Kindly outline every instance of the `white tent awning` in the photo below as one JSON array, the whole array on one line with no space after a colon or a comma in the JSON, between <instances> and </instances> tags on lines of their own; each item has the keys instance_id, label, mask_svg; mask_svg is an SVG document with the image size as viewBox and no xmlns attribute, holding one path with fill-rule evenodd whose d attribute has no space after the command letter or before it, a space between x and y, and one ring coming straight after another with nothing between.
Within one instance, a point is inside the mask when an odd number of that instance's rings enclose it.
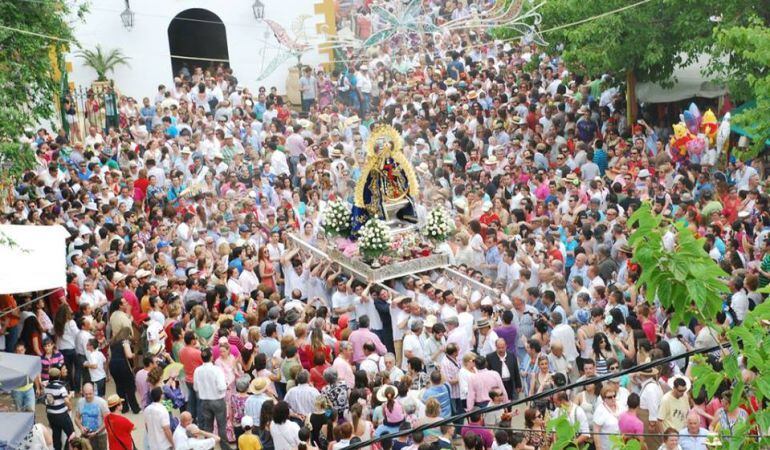
<instances>
[{"instance_id":1,"label":"white tent awning","mask_svg":"<svg viewBox=\"0 0 770 450\"><path fill-rule=\"evenodd\" d=\"M712 58L707 55L701 55L696 61L689 65L676 68L673 73L673 84L669 89L657 83L643 82L638 83L636 87L637 101L644 103L664 103L680 101L695 97L714 98L724 95L728 92L725 86L717 84L709 78L702 75L702 70L710 64Z\"/></svg>"},{"instance_id":2,"label":"white tent awning","mask_svg":"<svg viewBox=\"0 0 770 450\"><path fill-rule=\"evenodd\" d=\"M70 236L66 229L61 226L0 225L0 294L8 294L29 292L66 286L66 248L65 239Z\"/></svg>"}]
</instances>

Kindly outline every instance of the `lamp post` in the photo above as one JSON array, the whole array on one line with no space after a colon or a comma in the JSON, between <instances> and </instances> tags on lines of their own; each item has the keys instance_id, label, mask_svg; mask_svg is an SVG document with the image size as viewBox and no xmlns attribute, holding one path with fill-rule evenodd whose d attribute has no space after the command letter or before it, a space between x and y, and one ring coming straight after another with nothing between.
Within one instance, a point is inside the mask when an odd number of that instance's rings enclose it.
<instances>
[{"instance_id":1,"label":"lamp post","mask_svg":"<svg viewBox=\"0 0 770 450\"><path fill-rule=\"evenodd\" d=\"M260 20L264 19L264 13L265 5L259 0L255 0L252 6L252 8L255 19Z\"/></svg>"},{"instance_id":2,"label":"lamp post","mask_svg":"<svg viewBox=\"0 0 770 450\"><path fill-rule=\"evenodd\" d=\"M130 9L130 5L129 0L125 0L125 9L120 15L123 24L126 29L130 31L133 28L134 22L135 13Z\"/></svg>"}]
</instances>

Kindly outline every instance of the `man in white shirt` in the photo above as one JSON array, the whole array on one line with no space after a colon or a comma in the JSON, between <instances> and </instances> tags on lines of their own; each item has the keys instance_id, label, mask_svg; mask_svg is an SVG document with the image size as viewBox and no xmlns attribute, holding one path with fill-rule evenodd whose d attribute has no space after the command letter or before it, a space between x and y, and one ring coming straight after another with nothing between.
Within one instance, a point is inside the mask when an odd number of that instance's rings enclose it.
<instances>
[{"instance_id":1,"label":"man in white shirt","mask_svg":"<svg viewBox=\"0 0 770 450\"><path fill-rule=\"evenodd\" d=\"M743 190L749 190L749 181L752 176L757 175L757 170L750 166L746 166L744 162L739 159L737 159L735 163L736 170L733 174L733 178L736 182L735 186L738 191Z\"/></svg>"},{"instance_id":2,"label":"man in white shirt","mask_svg":"<svg viewBox=\"0 0 770 450\"><path fill-rule=\"evenodd\" d=\"M640 393L640 406L638 412L639 419L644 423L645 429L645 433L662 433L662 428L659 416L660 405L663 394L662 388L657 380L658 370L654 368L638 372L638 375L642 381L642 385ZM656 448L660 443L660 439L647 440L648 444L655 444L649 448Z\"/></svg>"},{"instance_id":3,"label":"man in white shirt","mask_svg":"<svg viewBox=\"0 0 770 450\"><path fill-rule=\"evenodd\" d=\"M561 344L564 351L564 356L570 364L574 363L579 355L576 344L575 331L566 322L565 318L562 313L563 312L555 311L551 313L551 317L554 327L551 333L551 342L552 344L557 342Z\"/></svg>"},{"instance_id":4,"label":"man in white shirt","mask_svg":"<svg viewBox=\"0 0 770 450\"><path fill-rule=\"evenodd\" d=\"M216 420L222 450L231 450L227 442L226 427L226 421L227 409L225 401L225 395L227 387L223 370L219 367L212 364L212 353L210 348L204 348L201 352L202 365L195 369L193 377L194 388L198 395L199 401L199 409L200 425L202 429L209 432L213 431L214 420Z\"/></svg>"},{"instance_id":5,"label":"man in white shirt","mask_svg":"<svg viewBox=\"0 0 770 450\"><path fill-rule=\"evenodd\" d=\"M401 367L405 372L408 368L408 360L411 358L417 358L423 361L427 360L424 353L420 339L420 335L422 334L423 326L423 320L417 319L411 323L410 332L404 335L403 342L403 353Z\"/></svg>"},{"instance_id":6,"label":"man in white shirt","mask_svg":"<svg viewBox=\"0 0 770 450\"><path fill-rule=\"evenodd\" d=\"M255 264L253 259L247 259L243 261L243 270L239 276L238 281L244 293L249 294L256 289L260 283L258 278L254 271Z\"/></svg>"},{"instance_id":7,"label":"man in white shirt","mask_svg":"<svg viewBox=\"0 0 770 450\"><path fill-rule=\"evenodd\" d=\"M457 316L453 316L446 319L445 322L447 329L447 339L446 344L448 345L452 343L456 344L458 348L458 355L464 355L472 350L472 337L467 332L465 328L459 326L459 322Z\"/></svg>"},{"instance_id":8,"label":"man in white shirt","mask_svg":"<svg viewBox=\"0 0 770 450\"><path fill-rule=\"evenodd\" d=\"M332 300L332 316L338 318L344 314L348 314L355 311L355 306L353 303L353 298L349 293L349 284L345 278L338 275L336 282L337 290L332 295L331 302ZM354 322L355 317L348 317Z\"/></svg>"},{"instance_id":9,"label":"man in white shirt","mask_svg":"<svg viewBox=\"0 0 770 450\"><path fill-rule=\"evenodd\" d=\"M174 450L213 450L217 442L220 438L210 433L200 430L197 426L192 423L192 415L188 412L183 412L179 418L179 424L173 434Z\"/></svg>"},{"instance_id":10,"label":"man in white shirt","mask_svg":"<svg viewBox=\"0 0 770 450\"><path fill-rule=\"evenodd\" d=\"M309 372L306 370L301 370L296 377L296 385L287 391L284 400L290 405L291 411L300 416L303 420L313 412L315 400L321 393L313 386L309 384Z\"/></svg>"},{"instance_id":11,"label":"man in white shirt","mask_svg":"<svg viewBox=\"0 0 770 450\"><path fill-rule=\"evenodd\" d=\"M168 411L162 403L160 403L163 395L162 387L154 387L150 393L152 403L146 407L143 413L144 415L148 448L155 450L168 450L174 448L173 437L170 427L170 419Z\"/></svg>"},{"instance_id":12,"label":"man in white shirt","mask_svg":"<svg viewBox=\"0 0 770 450\"><path fill-rule=\"evenodd\" d=\"M732 281L732 287L734 292L731 297L730 305L735 313L735 317L738 321L742 322L745 318L748 312L749 306L749 299L743 284L743 278L739 277L735 277Z\"/></svg>"}]
</instances>

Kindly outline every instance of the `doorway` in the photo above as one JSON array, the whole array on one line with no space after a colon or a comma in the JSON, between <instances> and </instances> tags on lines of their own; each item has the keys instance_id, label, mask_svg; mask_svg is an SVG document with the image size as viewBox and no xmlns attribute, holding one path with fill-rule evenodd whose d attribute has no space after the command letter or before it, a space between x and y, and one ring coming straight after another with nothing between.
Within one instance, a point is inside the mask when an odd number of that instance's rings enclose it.
<instances>
[{"instance_id":1,"label":"doorway","mask_svg":"<svg viewBox=\"0 0 770 450\"><path fill-rule=\"evenodd\" d=\"M201 67L205 70L210 67L222 63L229 65L229 57L225 25L218 16L209 10L198 8L193 8L181 12L169 23L168 34L173 76L178 76L181 71L186 70L192 73L195 66Z\"/></svg>"}]
</instances>

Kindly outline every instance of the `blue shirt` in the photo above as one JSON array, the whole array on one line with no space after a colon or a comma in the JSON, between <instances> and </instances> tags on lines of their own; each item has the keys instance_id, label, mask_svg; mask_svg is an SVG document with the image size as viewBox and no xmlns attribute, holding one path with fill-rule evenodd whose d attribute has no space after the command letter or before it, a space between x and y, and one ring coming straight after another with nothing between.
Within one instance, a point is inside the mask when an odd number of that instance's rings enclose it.
<instances>
[{"instance_id":1,"label":"blue shirt","mask_svg":"<svg viewBox=\"0 0 770 450\"><path fill-rule=\"evenodd\" d=\"M422 401L426 403L429 398L434 398L439 402L441 409L441 418L448 418L452 416L451 402L450 389L446 383L441 385L432 385L425 390L422 396Z\"/></svg>"},{"instance_id":2,"label":"blue shirt","mask_svg":"<svg viewBox=\"0 0 770 450\"><path fill-rule=\"evenodd\" d=\"M244 416L248 416L252 417L255 426L259 426L260 422L261 409L265 401L270 400L270 397L264 393L256 394L257 395L251 394L247 399L244 406Z\"/></svg>"},{"instance_id":3,"label":"blue shirt","mask_svg":"<svg viewBox=\"0 0 770 450\"><path fill-rule=\"evenodd\" d=\"M595 150L594 153L593 162L599 167L601 176L604 176L608 166L608 155L604 149L600 148Z\"/></svg>"},{"instance_id":4,"label":"blue shirt","mask_svg":"<svg viewBox=\"0 0 770 450\"><path fill-rule=\"evenodd\" d=\"M682 450L708 450L705 444L707 440L708 432L705 428L700 428L697 436L691 436L687 428L685 428L679 432L679 444Z\"/></svg>"},{"instance_id":5,"label":"blue shirt","mask_svg":"<svg viewBox=\"0 0 770 450\"><path fill-rule=\"evenodd\" d=\"M86 402L84 398L78 400L78 409L81 415L81 421L84 427L91 431L95 431L99 429L103 421L103 414L108 413L106 402L100 398L94 398L94 400L90 402Z\"/></svg>"}]
</instances>

